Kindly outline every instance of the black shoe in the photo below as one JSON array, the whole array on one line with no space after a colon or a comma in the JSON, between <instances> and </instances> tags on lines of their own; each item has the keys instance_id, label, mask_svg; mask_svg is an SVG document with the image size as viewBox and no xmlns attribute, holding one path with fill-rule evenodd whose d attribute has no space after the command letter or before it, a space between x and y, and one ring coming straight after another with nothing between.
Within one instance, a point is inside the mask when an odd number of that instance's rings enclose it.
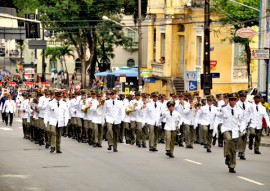
<instances>
[{"instance_id":1,"label":"black shoe","mask_svg":"<svg viewBox=\"0 0 270 191\"><path fill-rule=\"evenodd\" d=\"M254 151L254 154L261 154L261 152L259 151Z\"/></svg>"},{"instance_id":2,"label":"black shoe","mask_svg":"<svg viewBox=\"0 0 270 191\"><path fill-rule=\"evenodd\" d=\"M43 141L39 142L39 144L40 146L45 145Z\"/></svg>"},{"instance_id":3,"label":"black shoe","mask_svg":"<svg viewBox=\"0 0 270 191\"><path fill-rule=\"evenodd\" d=\"M152 148L149 148L149 151L152 151Z\"/></svg>"},{"instance_id":4,"label":"black shoe","mask_svg":"<svg viewBox=\"0 0 270 191\"><path fill-rule=\"evenodd\" d=\"M51 149L50 153L53 153L55 151L55 147L51 147Z\"/></svg>"},{"instance_id":5,"label":"black shoe","mask_svg":"<svg viewBox=\"0 0 270 191\"><path fill-rule=\"evenodd\" d=\"M39 144L39 141L36 141L33 143L38 144Z\"/></svg>"},{"instance_id":6,"label":"black shoe","mask_svg":"<svg viewBox=\"0 0 270 191\"><path fill-rule=\"evenodd\" d=\"M165 144L165 142L162 138L162 140L160 140L160 143Z\"/></svg>"},{"instance_id":7,"label":"black shoe","mask_svg":"<svg viewBox=\"0 0 270 191\"><path fill-rule=\"evenodd\" d=\"M147 148L147 147L144 143L142 146L143 148Z\"/></svg>"},{"instance_id":8,"label":"black shoe","mask_svg":"<svg viewBox=\"0 0 270 191\"><path fill-rule=\"evenodd\" d=\"M179 147L183 147L185 146L181 143L179 143Z\"/></svg>"},{"instance_id":9,"label":"black shoe","mask_svg":"<svg viewBox=\"0 0 270 191\"><path fill-rule=\"evenodd\" d=\"M46 143L45 147L47 150L50 146L50 145Z\"/></svg>"},{"instance_id":10,"label":"black shoe","mask_svg":"<svg viewBox=\"0 0 270 191\"><path fill-rule=\"evenodd\" d=\"M193 146L189 145L187 145L186 148L191 149L193 149Z\"/></svg>"},{"instance_id":11,"label":"black shoe","mask_svg":"<svg viewBox=\"0 0 270 191\"><path fill-rule=\"evenodd\" d=\"M229 172L231 173L235 173L237 172L233 169L235 168L229 168Z\"/></svg>"},{"instance_id":12,"label":"black shoe","mask_svg":"<svg viewBox=\"0 0 270 191\"><path fill-rule=\"evenodd\" d=\"M251 145L250 143L248 148L251 150L253 149L252 143Z\"/></svg>"},{"instance_id":13,"label":"black shoe","mask_svg":"<svg viewBox=\"0 0 270 191\"><path fill-rule=\"evenodd\" d=\"M97 144L97 147L101 148L102 146L99 144Z\"/></svg>"},{"instance_id":14,"label":"black shoe","mask_svg":"<svg viewBox=\"0 0 270 191\"><path fill-rule=\"evenodd\" d=\"M170 158L174 158L174 156L171 152L169 155Z\"/></svg>"},{"instance_id":15,"label":"black shoe","mask_svg":"<svg viewBox=\"0 0 270 191\"><path fill-rule=\"evenodd\" d=\"M113 149L113 152L118 152L118 150L117 149Z\"/></svg>"},{"instance_id":16,"label":"black shoe","mask_svg":"<svg viewBox=\"0 0 270 191\"><path fill-rule=\"evenodd\" d=\"M170 156L170 152L171 151L167 150L165 155Z\"/></svg>"},{"instance_id":17,"label":"black shoe","mask_svg":"<svg viewBox=\"0 0 270 191\"><path fill-rule=\"evenodd\" d=\"M140 148L142 147L141 144L136 145Z\"/></svg>"},{"instance_id":18,"label":"black shoe","mask_svg":"<svg viewBox=\"0 0 270 191\"><path fill-rule=\"evenodd\" d=\"M207 152L210 152L208 153L212 152L211 149L207 149Z\"/></svg>"},{"instance_id":19,"label":"black shoe","mask_svg":"<svg viewBox=\"0 0 270 191\"><path fill-rule=\"evenodd\" d=\"M57 149L56 153L62 153L62 151L58 150Z\"/></svg>"},{"instance_id":20,"label":"black shoe","mask_svg":"<svg viewBox=\"0 0 270 191\"><path fill-rule=\"evenodd\" d=\"M240 156L240 160L246 160L245 156Z\"/></svg>"},{"instance_id":21,"label":"black shoe","mask_svg":"<svg viewBox=\"0 0 270 191\"><path fill-rule=\"evenodd\" d=\"M111 145L106 149L108 150L112 150L112 146Z\"/></svg>"},{"instance_id":22,"label":"black shoe","mask_svg":"<svg viewBox=\"0 0 270 191\"><path fill-rule=\"evenodd\" d=\"M153 153L154 152L155 152L159 151L155 148L152 148Z\"/></svg>"},{"instance_id":23,"label":"black shoe","mask_svg":"<svg viewBox=\"0 0 270 191\"><path fill-rule=\"evenodd\" d=\"M94 142L93 147L97 147L97 144L95 143Z\"/></svg>"},{"instance_id":24,"label":"black shoe","mask_svg":"<svg viewBox=\"0 0 270 191\"><path fill-rule=\"evenodd\" d=\"M218 146L219 147L223 147L223 143L219 143Z\"/></svg>"},{"instance_id":25,"label":"black shoe","mask_svg":"<svg viewBox=\"0 0 270 191\"><path fill-rule=\"evenodd\" d=\"M204 143L204 148L208 149L207 148L209 147L205 144Z\"/></svg>"},{"instance_id":26,"label":"black shoe","mask_svg":"<svg viewBox=\"0 0 270 191\"><path fill-rule=\"evenodd\" d=\"M230 157L228 156L226 156L225 163L226 165L230 165L231 164Z\"/></svg>"}]
</instances>

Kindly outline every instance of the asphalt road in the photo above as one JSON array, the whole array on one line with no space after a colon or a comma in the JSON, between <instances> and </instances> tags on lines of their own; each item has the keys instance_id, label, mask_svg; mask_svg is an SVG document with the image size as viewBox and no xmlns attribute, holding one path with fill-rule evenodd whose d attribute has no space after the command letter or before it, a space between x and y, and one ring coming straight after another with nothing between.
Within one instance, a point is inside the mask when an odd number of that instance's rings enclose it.
<instances>
[{"instance_id":1,"label":"asphalt road","mask_svg":"<svg viewBox=\"0 0 270 191\"><path fill-rule=\"evenodd\" d=\"M0 191L24 191L28 190L45 191L136 191L157 191L186 190L193 191L197 190L204 191L228 191L233 190L242 191L251 191L270 190L270 160L270 152L269 147L261 147L262 155L254 155L253 152L248 150L246 155L247 159L246 161L237 160L236 174L230 174L224 163L223 149L216 147L212 147L212 153L208 153L203 149L201 145L195 145L193 150L177 147L175 149L175 158L171 159L165 156L165 148L163 144L158 145L159 152L152 153L145 149L134 146L123 144L119 144L118 153L107 151L107 143L103 142L103 148L92 148L88 144L78 143L74 140L67 138L62 138L62 154L50 154L48 149L34 144L29 141L22 138L23 137L20 119L15 118L14 127L7 127L0 121Z\"/></svg>"}]
</instances>

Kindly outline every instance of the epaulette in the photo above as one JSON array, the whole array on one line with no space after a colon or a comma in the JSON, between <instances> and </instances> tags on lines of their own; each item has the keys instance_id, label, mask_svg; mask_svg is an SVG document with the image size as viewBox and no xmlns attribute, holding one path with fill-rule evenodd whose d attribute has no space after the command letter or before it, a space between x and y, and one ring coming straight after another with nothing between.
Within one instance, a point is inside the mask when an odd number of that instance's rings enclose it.
<instances>
[{"instance_id":1,"label":"epaulette","mask_svg":"<svg viewBox=\"0 0 270 191\"><path fill-rule=\"evenodd\" d=\"M65 100L61 100L65 102L67 101Z\"/></svg>"},{"instance_id":2,"label":"epaulette","mask_svg":"<svg viewBox=\"0 0 270 191\"><path fill-rule=\"evenodd\" d=\"M223 105L222 108L227 106L228 105Z\"/></svg>"},{"instance_id":3,"label":"epaulette","mask_svg":"<svg viewBox=\"0 0 270 191\"><path fill-rule=\"evenodd\" d=\"M248 101L250 103L254 103L252 101Z\"/></svg>"}]
</instances>

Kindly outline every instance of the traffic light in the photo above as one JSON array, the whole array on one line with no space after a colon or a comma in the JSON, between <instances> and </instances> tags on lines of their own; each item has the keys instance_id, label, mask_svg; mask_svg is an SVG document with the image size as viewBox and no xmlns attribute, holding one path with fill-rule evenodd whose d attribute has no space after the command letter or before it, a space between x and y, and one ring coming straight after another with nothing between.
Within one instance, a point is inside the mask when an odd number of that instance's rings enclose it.
<instances>
[{"instance_id":1,"label":"traffic light","mask_svg":"<svg viewBox=\"0 0 270 191\"><path fill-rule=\"evenodd\" d=\"M211 73L209 74L201 74L201 89L205 90L204 91L204 94L207 95L211 94L210 93L211 88L212 90L212 75Z\"/></svg>"},{"instance_id":2,"label":"traffic light","mask_svg":"<svg viewBox=\"0 0 270 191\"><path fill-rule=\"evenodd\" d=\"M25 24L26 38L40 38L40 24L38 23L26 21ZM35 14L27 14L26 13L25 18L35 20L37 20L38 16Z\"/></svg>"}]
</instances>

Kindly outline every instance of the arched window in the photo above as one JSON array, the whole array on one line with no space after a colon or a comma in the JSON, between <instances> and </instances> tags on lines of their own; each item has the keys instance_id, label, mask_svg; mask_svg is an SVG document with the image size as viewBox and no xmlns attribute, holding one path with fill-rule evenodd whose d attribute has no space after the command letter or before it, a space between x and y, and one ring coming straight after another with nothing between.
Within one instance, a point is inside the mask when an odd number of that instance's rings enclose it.
<instances>
[{"instance_id":1,"label":"arched window","mask_svg":"<svg viewBox=\"0 0 270 191\"><path fill-rule=\"evenodd\" d=\"M128 67L132 67L135 66L135 62L134 59L128 59L127 64Z\"/></svg>"},{"instance_id":2,"label":"arched window","mask_svg":"<svg viewBox=\"0 0 270 191\"><path fill-rule=\"evenodd\" d=\"M81 72L81 62L79 58L78 57L75 61L75 68L76 72Z\"/></svg>"}]
</instances>

